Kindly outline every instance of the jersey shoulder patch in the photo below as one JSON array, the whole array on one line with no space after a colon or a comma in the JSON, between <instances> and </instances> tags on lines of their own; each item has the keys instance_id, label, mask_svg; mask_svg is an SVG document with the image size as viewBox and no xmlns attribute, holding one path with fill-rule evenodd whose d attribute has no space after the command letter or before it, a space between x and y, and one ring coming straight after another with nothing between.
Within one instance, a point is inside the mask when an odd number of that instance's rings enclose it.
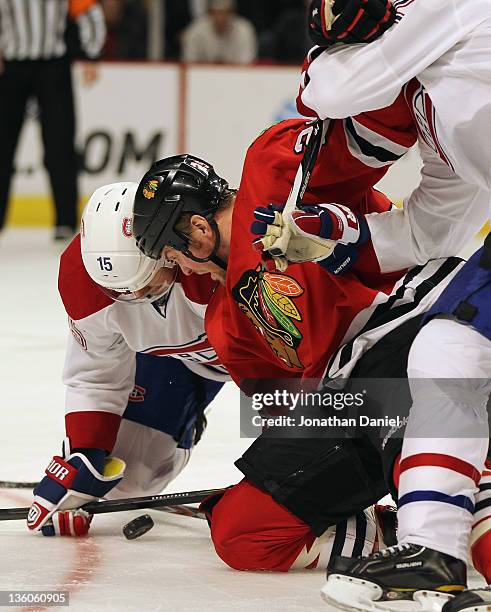
<instances>
[{"instance_id":1,"label":"jersey shoulder patch","mask_svg":"<svg viewBox=\"0 0 491 612\"><path fill-rule=\"evenodd\" d=\"M81 255L80 246L80 235L78 234L73 240L61 256L58 277L58 290L68 316L75 321L83 319L115 303L98 286L90 277L85 269Z\"/></svg>"}]
</instances>

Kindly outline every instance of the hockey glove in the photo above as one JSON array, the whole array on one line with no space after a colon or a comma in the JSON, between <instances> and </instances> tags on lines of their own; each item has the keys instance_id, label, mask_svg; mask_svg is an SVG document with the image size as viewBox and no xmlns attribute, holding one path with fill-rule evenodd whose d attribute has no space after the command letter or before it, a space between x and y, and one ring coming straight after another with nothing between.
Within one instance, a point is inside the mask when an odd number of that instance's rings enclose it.
<instances>
[{"instance_id":1,"label":"hockey glove","mask_svg":"<svg viewBox=\"0 0 491 612\"><path fill-rule=\"evenodd\" d=\"M389 0L312 0L309 10L308 24L310 39L317 45L324 47L337 43L368 43L379 37L394 23L396 16L396 11Z\"/></svg>"},{"instance_id":2,"label":"hockey glove","mask_svg":"<svg viewBox=\"0 0 491 612\"><path fill-rule=\"evenodd\" d=\"M286 245L282 240L285 226L285 220L279 211L271 205L267 208L257 208L255 212L256 221L251 228L254 234L265 234L260 238L256 239L253 244L257 250L258 246L270 255L280 271L285 269L285 260L294 263L309 261L317 262L328 271L335 274L346 272L357 259L359 249L369 238L369 229L364 217L358 217L347 207L337 204L324 204L315 206L305 206L292 212L288 221L290 239Z\"/></svg>"},{"instance_id":3,"label":"hockey glove","mask_svg":"<svg viewBox=\"0 0 491 612\"><path fill-rule=\"evenodd\" d=\"M309 206L293 212L291 223L295 225L297 234L301 233L304 237L313 236L335 241L336 246L328 256L322 259L316 259L319 265L332 274L338 275L349 271L358 258L360 247L366 243L370 236L368 225L364 217L356 215L347 207L337 204L325 204L317 206Z\"/></svg>"},{"instance_id":4,"label":"hockey glove","mask_svg":"<svg viewBox=\"0 0 491 612\"><path fill-rule=\"evenodd\" d=\"M253 248L262 253L262 260L268 270L275 270L284 271L289 263L300 263L308 261L316 261L328 257L332 252L335 246L335 242L310 235L306 238L303 231L294 223L292 223L293 215L307 209L295 210L289 219L285 219L282 213L284 206L270 204L266 207L255 208L254 215L255 220L251 227L252 233L258 236L253 242Z\"/></svg>"},{"instance_id":5,"label":"hockey glove","mask_svg":"<svg viewBox=\"0 0 491 612\"><path fill-rule=\"evenodd\" d=\"M46 475L34 489L34 500L30 508L27 520L27 526L32 531L41 531L45 536L58 535L80 536L88 533L92 516L79 508L90 501L103 497L122 480L126 464L118 458L106 458L103 449L80 449L72 454L65 440L63 447L63 456L54 456L45 471Z\"/></svg>"}]
</instances>

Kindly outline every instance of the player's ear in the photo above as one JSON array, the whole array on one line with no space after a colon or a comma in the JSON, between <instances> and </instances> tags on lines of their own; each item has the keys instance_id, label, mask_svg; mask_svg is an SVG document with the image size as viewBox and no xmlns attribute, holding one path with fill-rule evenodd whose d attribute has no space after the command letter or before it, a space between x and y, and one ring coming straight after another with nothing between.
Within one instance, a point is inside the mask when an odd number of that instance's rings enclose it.
<instances>
[{"instance_id":1,"label":"player's ear","mask_svg":"<svg viewBox=\"0 0 491 612\"><path fill-rule=\"evenodd\" d=\"M207 237L212 235L212 229L210 225L206 219L200 215L193 215L190 220L191 227L194 235L193 238L198 239L201 237Z\"/></svg>"}]
</instances>

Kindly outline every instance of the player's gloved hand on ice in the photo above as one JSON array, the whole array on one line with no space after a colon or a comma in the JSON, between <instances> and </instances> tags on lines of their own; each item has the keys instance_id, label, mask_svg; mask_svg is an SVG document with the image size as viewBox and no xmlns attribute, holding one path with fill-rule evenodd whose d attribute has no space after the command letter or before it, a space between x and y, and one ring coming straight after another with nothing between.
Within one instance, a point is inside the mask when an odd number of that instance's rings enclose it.
<instances>
[{"instance_id":1,"label":"player's gloved hand on ice","mask_svg":"<svg viewBox=\"0 0 491 612\"><path fill-rule=\"evenodd\" d=\"M275 270L284 271L290 263L300 263L308 261L315 261L325 258L332 253L335 246L335 242L310 235L306 237L304 233L293 220L296 213L301 212L308 209L296 210L285 218L283 211L284 205L279 205L270 204L266 207L257 207L254 212L255 220L251 227L252 233L258 236L253 242L253 248L262 253L262 259L268 270Z\"/></svg>"},{"instance_id":2,"label":"player's gloved hand on ice","mask_svg":"<svg viewBox=\"0 0 491 612\"><path fill-rule=\"evenodd\" d=\"M396 16L396 11L389 0L312 0L309 10L309 35L314 44L324 47L340 42L346 44L371 42L380 36L394 23Z\"/></svg>"},{"instance_id":3,"label":"player's gloved hand on ice","mask_svg":"<svg viewBox=\"0 0 491 612\"><path fill-rule=\"evenodd\" d=\"M93 516L80 509L84 504L104 496L122 480L126 464L120 459L108 457L102 449L78 449L71 453L67 439L63 444L63 456L54 456L45 471L46 476L41 480L34 490L34 500L30 508L27 520L27 526L32 531L40 531L45 535L65 535L78 536L87 534Z\"/></svg>"},{"instance_id":4,"label":"player's gloved hand on ice","mask_svg":"<svg viewBox=\"0 0 491 612\"><path fill-rule=\"evenodd\" d=\"M328 204L304 206L291 212L288 219L284 219L278 207L270 206L257 208L254 213L256 220L251 228L252 232L261 236L252 243L256 249L262 249L273 258L273 262L280 271L285 269L285 261L295 263L309 261L316 261L330 272L338 274L347 271L357 258L359 249L369 237L369 229L364 217L359 217L344 205Z\"/></svg>"}]
</instances>

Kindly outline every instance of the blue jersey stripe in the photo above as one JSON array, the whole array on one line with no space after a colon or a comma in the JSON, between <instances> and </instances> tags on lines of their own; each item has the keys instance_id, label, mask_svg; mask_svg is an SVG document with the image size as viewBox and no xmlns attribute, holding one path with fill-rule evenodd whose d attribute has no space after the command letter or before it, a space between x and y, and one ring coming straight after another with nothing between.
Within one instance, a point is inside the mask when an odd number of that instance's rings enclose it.
<instances>
[{"instance_id":1,"label":"blue jersey stripe","mask_svg":"<svg viewBox=\"0 0 491 612\"><path fill-rule=\"evenodd\" d=\"M419 491L414 491L406 494L399 499L398 506L400 508L409 503L427 501L432 501L445 503L460 507L468 511L473 514L474 512L474 505L470 498L463 495L451 496L440 492L428 490L423 490Z\"/></svg>"}]
</instances>

